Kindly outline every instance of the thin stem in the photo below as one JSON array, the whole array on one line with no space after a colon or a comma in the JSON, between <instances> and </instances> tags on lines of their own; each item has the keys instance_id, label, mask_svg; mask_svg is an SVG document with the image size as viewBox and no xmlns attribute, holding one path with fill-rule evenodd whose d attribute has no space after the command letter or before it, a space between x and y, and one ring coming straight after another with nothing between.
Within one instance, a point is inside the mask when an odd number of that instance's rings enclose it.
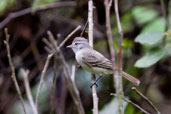
<instances>
[{"instance_id":1,"label":"thin stem","mask_svg":"<svg viewBox=\"0 0 171 114\"><path fill-rule=\"evenodd\" d=\"M118 8L118 0L114 0L115 13L116 17L117 24L120 37L119 39L119 43L118 56L117 61L118 69L119 73L118 71L119 74L118 79L118 83L117 87L118 85L118 91L119 99L120 105L119 103L120 107L119 107L120 109L119 110L120 114L123 114L124 109L123 106L121 98L125 97L124 96L123 92L122 79L122 50L123 46L122 43L123 37L123 33L120 21L119 13Z\"/></svg>"},{"instance_id":2,"label":"thin stem","mask_svg":"<svg viewBox=\"0 0 171 114\"><path fill-rule=\"evenodd\" d=\"M157 114L161 114L159 111L148 98L141 93L138 89L135 88L137 87L132 87L132 91L133 90L138 94L145 100L148 102L146 103L149 103L151 107L155 110Z\"/></svg>"},{"instance_id":3,"label":"thin stem","mask_svg":"<svg viewBox=\"0 0 171 114\"><path fill-rule=\"evenodd\" d=\"M88 7L88 17L89 31L88 29L89 43L92 48L93 46L93 25L94 27L93 22L93 1L91 0L89 0ZM92 90L93 104L93 114L98 114L98 100L96 88L96 85L94 85L92 86ZM93 73L91 76L91 82L92 84L95 80L95 76Z\"/></svg>"},{"instance_id":4,"label":"thin stem","mask_svg":"<svg viewBox=\"0 0 171 114\"><path fill-rule=\"evenodd\" d=\"M84 26L84 27L80 35L81 36L83 36L84 32L85 32L88 25L88 20L87 20L85 25Z\"/></svg>"},{"instance_id":5,"label":"thin stem","mask_svg":"<svg viewBox=\"0 0 171 114\"><path fill-rule=\"evenodd\" d=\"M121 64L118 63L119 68L117 69L114 68L118 68L116 66L115 51L113 47L113 42L112 33L110 21L110 10L112 2L112 0L108 1L110 0L105 0L104 5L105 3L106 19L106 27L107 31L106 29L108 39L109 47L111 55L112 62L113 66L113 70L114 84L115 84L114 86L116 90L116 92L118 99L118 110L119 114L123 114L124 113L123 100L124 95L123 92L122 81L122 77L121 73L122 71L121 66L122 68ZM121 62L121 58L117 58L119 59L117 60Z\"/></svg>"},{"instance_id":6,"label":"thin stem","mask_svg":"<svg viewBox=\"0 0 171 114\"><path fill-rule=\"evenodd\" d=\"M125 97L124 96L123 100L131 104L140 110L144 113L147 114L151 114L148 112L140 106L132 101ZM116 94L112 93L110 93L112 94L110 95L117 96Z\"/></svg>"},{"instance_id":7,"label":"thin stem","mask_svg":"<svg viewBox=\"0 0 171 114\"><path fill-rule=\"evenodd\" d=\"M7 51L7 55L10 67L11 71L12 72L11 77L15 85L16 90L18 94L18 96L22 105L24 113L25 114L26 114L26 110L24 104L24 102L22 96L21 91L16 78L15 70L14 65L13 65L10 51L9 40L10 35L8 34L8 30L6 27L5 29L6 41L5 39L4 43L6 46Z\"/></svg>"},{"instance_id":8,"label":"thin stem","mask_svg":"<svg viewBox=\"0 0 171 114\"><path fill-rule=\"evenodd\" d=\"M42 88L44 81L45 74L47 70L48 66L52 56L53 56L53 54L49 54L48 56L45 64L42 72L40 81L37 92L36 97L36 102L35 102L37 109L38 107L39 100L40 92L41 88Z\"/></svg>"},{"instance_id":9,"label":"thin stem","mask_svg":"<svg viewBox=\"0 0 171 114\"><path fill-rule=\"evenodd\" d=\"M33 97L31 93L30 87L28 79L29 70L27 70L21 69L21 73L24 79L24 81L26 92L29 102L31 106L31 108L33 112L33 114L38 114L38 111L36 105L34 104Z\"/></svg>"},{"instance_id":10,"label":"thin stem","mask_svg":"<svg viewBox=\"0 0 171 114\"><path fill-rule=\"evenodd\" d=\"M69 38L81 28L80 24L79 26L72 31L64 40L60 43L59 48L61 48Z\"/></svg>"}]
</instances>

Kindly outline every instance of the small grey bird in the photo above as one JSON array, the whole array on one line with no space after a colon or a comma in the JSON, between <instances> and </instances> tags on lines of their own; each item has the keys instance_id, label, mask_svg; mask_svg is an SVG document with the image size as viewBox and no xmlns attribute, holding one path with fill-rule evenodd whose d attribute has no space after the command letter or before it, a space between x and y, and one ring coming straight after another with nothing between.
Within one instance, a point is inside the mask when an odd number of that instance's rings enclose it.
<instances>
[{"instance_id":1,"label":"small grey bird","mask_svg":"<svg viewBox=\"0 0 171 114\"><path fill-rule=\"evenodd\" d=\"M113 66L110 60L103 56L102 54L95 50L89 45L88 40L82 37L76 37L73 41L71 45L67 46L68 48L72 48L73 52L74 50L76 60L81 67L88 71L92 73L97 74L101 76L102 75L112 74L113 73L112 66ZM123 71L122 72L122 76L124 77L131 82L138 86L140 83L140 81L134 77L130 75Z\"/></svg>"}]
</instances>

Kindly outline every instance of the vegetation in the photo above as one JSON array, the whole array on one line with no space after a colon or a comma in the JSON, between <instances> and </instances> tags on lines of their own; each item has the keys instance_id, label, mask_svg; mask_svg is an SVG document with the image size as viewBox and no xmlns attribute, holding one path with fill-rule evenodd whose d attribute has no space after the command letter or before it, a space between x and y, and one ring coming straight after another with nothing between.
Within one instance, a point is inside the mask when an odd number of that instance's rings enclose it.
<instances>
[{"instance_id":1,"label":"vegetation","mask_svg":"<svg viewBox=\"0 0 171 114\"><path fill-rule=\"evenodd\" d=\"M171 1L165 0L93 0L93 5L92 12L89 9L91 0L78 0L74 1L64 0L0 0L0 114L85 114L122 114L122 109L125 114L169 114L171 105L171 58ZM97 82L98 87L94 86L90 88L91 81L94 80L89 72L84 70L76 64L74 54L71 49L66 48L76 36L82 36L90 40L90 45L93 41L93 48L101 53L106 57L112 60L118 68L115 72L114 76L105 76ZM141 83L138 87L126 80L116 76L121 74L121 70L139 79ZM92 97L92 93L96 93L97 97ZM119 85L120 90L117 89Z\"/></svg>"}]
</instances>

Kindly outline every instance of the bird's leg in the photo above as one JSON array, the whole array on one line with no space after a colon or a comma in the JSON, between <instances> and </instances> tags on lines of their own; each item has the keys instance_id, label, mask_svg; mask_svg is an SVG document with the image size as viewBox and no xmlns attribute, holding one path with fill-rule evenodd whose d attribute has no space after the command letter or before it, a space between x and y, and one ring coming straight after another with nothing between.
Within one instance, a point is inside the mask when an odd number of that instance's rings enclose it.
<instances>
[{"instance_id":1,"label":"bird's leg","mask_svg":"<svg viewBox=\"0 0 171 114\"><path fill-rule=\"evenodd\" d=\"M97 82L100 78L101 79L102 76L100 76L92 83L91 83L90 87L91 89L93 85L97 85L95 86L98 87Z\"/></svg>"}]
</instances>

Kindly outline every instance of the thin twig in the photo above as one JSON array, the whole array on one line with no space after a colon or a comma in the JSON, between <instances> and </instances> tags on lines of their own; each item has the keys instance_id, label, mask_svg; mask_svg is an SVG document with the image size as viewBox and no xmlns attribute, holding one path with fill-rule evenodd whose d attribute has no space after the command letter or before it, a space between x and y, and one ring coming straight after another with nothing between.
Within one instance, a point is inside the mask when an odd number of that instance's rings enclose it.
<instances>
[{"instance_id":1,"label":"thin twig","mask_svg":"<svg viewBox=\"0 0 171 114\"><path fill-rule=\"evenodd\" d=\"M18 96L22 105L24 113L25 114L26 114L26 110L24 104L24 102L22 96L21 91L16 78L15 70L14 65L13 65L10 51L9 40L10 35L8 34L8 30L6 27L5 29L6 41L5 39L4 43L6 46L8 59L11 71L12 72L11 77L15 85L16 90L18 94Z\"/></svg>"},{"instance_id":2,"label":"thin twig","mask_svg":"<svg viewBox=\"0 0 171 114\"><path fill-rule=\"evenodd\" d=\"M133 90L138 94L145 100L148 102L146 103L149 103L151 107L155 110L157 114L161 114L159 111L148 98L141 93L138 89L135 88L137 87L132 87L132 91Z\"/></svg>"},{"instance_id":3,"label":"thin twig","mask_svg":"<svg viewBox=\"0 0 171 114\"><path fill-rule=\"evenodd\" d=\"M69 38L81 28L80 24L79 26L76 27L78 28L76 28L68 35L67 36L64 40L60 43L59 48L61 48Z\"/></svg>"},{"instance_id":4,"label":"thin twig","mask_svg":"<svg viewBox=\"0 0 171 114\"><path fill-rule=\"evenodd\" d=\"M118 95L120 95L120 98L123 97L124 97L123 91L122 80L122 50L123 46L122 43L123 37L123 33L120 21L119 13L118 8L118 0L114 0L114 4L116 19L118 28L119 36L120 34L119 43L118 56L117 60L118 72L119 73L118 80L118 89L119 87ZM121 114L122 114L123 110L124 112L123 104L120 104L121 106L120 105L120 110ZM122 102L120 99L120 103Z\"/></svg>"},{"instance_id":5,"label":"thin twig","mask_svg":"<svg viewBox=\"0 0 171 114\"><path fill-rule=\"evenodd\" d=\"M84 32L85 32L88 25L88 20L87 20L85 25L84 26L84 27L80 35L81 36L83 36Z\"/></svg>"},{"instance_id":6,"label":"thin twig","mask_svg":"<svg viewBox=\"0 0 171 114\"><path fill-rule=\"evenodd\" d=\"M48 66L53 55L54 54L49 54L48 56L45 64L42 72L40 81L37 91L36 98L36 102L35 102L37 109L38 107L39 98L40 94L40 91L43 85L45 74L47 70Z\"/></svg>"},{"instance_id":7,"label":"thin twig","mask_svg":"<svg viewBox=\"0 0 171 114\"><path fill-rule=\"evenodd\" d=\"M118 67L118 69L114 69L116 68L116 66L115 51L113 47L113 42L112 33L110 21L110 9L112 4L112 0L108 1L110 0L105 0L104 5L105 3L106 19L106 25L108 41L111 55L112 62L113 66L113 70L114 84L115 84L114 86L116 90L116 92L118 99L118 110L119 114L123 114L124 113L123 100L124 95L123 93L122 80L122 76L120 71L121 67L120 65L120 70ZM120 59L121 61L121 58L117 58Z\"/></svg>"},{"instance_id":8,"label":"thin twig","mask_svg":"<svg viewBox=\"0 0 171 114\"><path fill-rule=\"evenodd\" d=\"M132 101L125 97L124 96L123 100L131 104L146 114L151 114L148 112L140 106ZM116 94L112 93L109 95L118 96Z\"/></svg>"},{"instance_id":9,"label":"thin twig","mask_svg":"<svg viewBox=\"0 0 171 114\"><path fill-rule=\"evenodd\" d=\"M94 27L93 22L93 1L91 0L89 0L88 7L89 8L88 11L89 9L88 14L88 21L89 27L88 31L89 41L90 46L93 47L93 25ZM92 86L92 90L93 104L93 114L98 114L98 98L96 89L96 85L94 85ZM92 74L91 77L91 82L92 84L95 80L95 74Z\"/></svg>"},{"instance_id":10,"label":"thin twig","mask_svg":"<svg viewBox=\"0 0 171 114\"><path fill-rule=\"evenodd\" d=\"M33 114L38 114L38 111L36 105L34 104L33 97L31 92L28 78L29 70L27 70L21 69L21 75L23 76L24 80L25 87L26 91L27 97L31 106L31 108L33 112Z\"/></svg>"},{"instance_id":11,"label":"thin twig","mask_svg":"<svg viewBox=\"0 0 171 114\"><path fill-rule=\"evenodd\" d=\"M57 65L58 67L57 58L57 53L54 53L54 59L53 57L54 65L53 64L54 75L52 84L51 93L51 98L50 96L51 102L50 100L51 104L50 102L51 106L51 109L50 114L53 114L54 112L54 108L55 94L55 89L57 77ZM55 52L56 52L56 51L55 50Z\"/></svg>"},{"instance_id":12,"label":"thin twig","mask_svg":"<svg viewBox=\"0 0 171 114\"><path fill-rule=\"evenodd\" d=\"M165 19L166 24L166 28L165 29L167 33L169 26L169 22L170 24L169 20L168 15L169 12L167 8L168 8L168 4L166 3L165 5L165 0L160 0L161 7L163 15Z\"/></svg>"},{"instance_id":13,"label":"thin twig","mask_svg":"<svg viewBox=\"0 0 171 114\"><path fill-rule=\"evenodd\" d=\"M64 74L67 86L72 97L75 104L76 104L78 111L79 114L85 114L82 104L79 93L78 88L76 86L74 80L73 82L70 75L72 74L70 69L62 53L59 48L55 39L51 32L50 31L48 32L49 38L48 44L47 42L45 42L50 50L53 50L51 51L55 50L56 51L52 53L58 53L58 56L63 66ZM52 45L54 46L49 46L49 44ZM56 49L51 49L51 47L54 48Z\"/></svg>"},{"instance_id":14,"label":"thin twig","mask_svg":"<svg viewBox=\"0 0 171 114\"><path fill-rule=\"evenodd\" d=\"M115 2L114 1L115 11L116 19L119 33L120 37L119 41L119 45L118 58L118 68L121 75L122 67L122 50L123 46L122 42L123 38L123 33L120 21L119 13L118 8L118 0L114 0Z\"/></svg>"},{"instance_id":15,"label":"thin twig","mask_svg":"<svg viewBox=\"0 0 171 114\"><path fill-rule=\"evenodd\" d=\"M28 8L15 12L9 14L4 20L0 22L0 29L1 29L13 19L17 18L30 13L32 12L32 7L31 7L29 8ZM40 6L35 10L37 11L41 11L49 9L51 9L59 7L74 6L76 5L76 2L70 1L67 1L63 2L58 2L45 5Z\"/></svg>"}]
</instances>

